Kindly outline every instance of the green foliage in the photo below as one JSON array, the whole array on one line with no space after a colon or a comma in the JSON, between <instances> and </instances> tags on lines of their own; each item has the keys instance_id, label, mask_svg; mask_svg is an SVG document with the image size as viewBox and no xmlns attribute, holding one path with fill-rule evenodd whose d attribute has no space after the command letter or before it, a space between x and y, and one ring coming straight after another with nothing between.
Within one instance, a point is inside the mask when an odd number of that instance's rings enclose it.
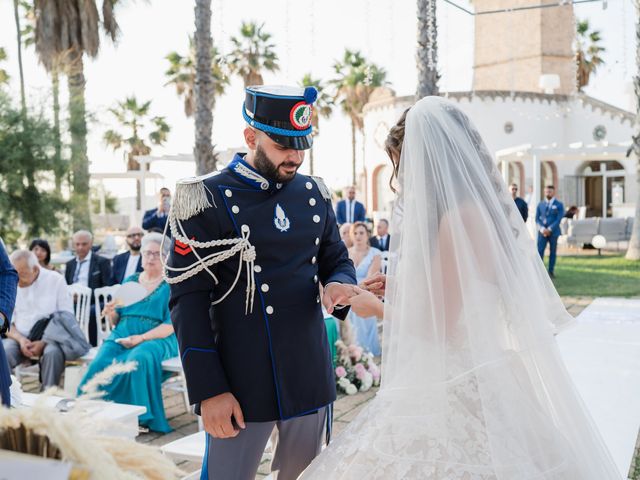
<instances>
[{"instance_id":1,"label":"green foliage","mask_svg":"<svg viewBox=\"0 0 640 480\"><path fill-rule=\"evenodd\" d=\"M8 73L5 69L1 68L0 69L0 86L9 82L9 77ZM6 51L4 48L0 48L0 62L3 62L7 60L7 56Z\"/></svg>"},{"instance_id":2,"label":"green foliage","mask_svg":"<svg viewBox=\"0 0 640 480\"><path fill-rule=\"evenodd\" d=\"M105 213L112 214L118 213L118 199L114 195L107 191L105 191ZM96 214L102 213L100 211L100 193L96 188L92 188L90 192L91 202L91 213Z\"/></svg>"},{"instance_id":3,"label":"green foliage","mask_svg":"<svg viewBox=\"0 0 640 480\"><path fill-rule=\"evenodd\" d=\"M164 85L174 85L176 89L176 93L184 100L184 109L186 117L191 117L195 111L196 52L195 47L195 43L193 37L189 37L189 54L184 56L176 52L171 52L165 57L169 63L169 67L165 74L168 80ZM212 61L211 68L214 96L211 101L224 94L226 89L230 82L226 66L226 61L219 53L215 46L211 50L211 57Z\"/></svg>"},{"instance_id":4,"label":"green foliage","mask_svg":"<svg viewBox=\"0 0 640 480\"><path fill-rule=\"evenodd\" d=\"M336 97L345 113L349 116L354 124L359 130L363 129L362 109L368 101L371 94L377 87L387 85L385 70L373 63L369 63L365 57L359 52L345 49L342 60L336 61L333 66L336 76L330 83L336 88Z\"/></svg>"},{"instance_id":5,"label":"green foliage","mask_svg":"<svg viewBox=\"0 0 640 480\"><path fill-rule=\"evenodd\" d=\"M11 105L6 95L0 95L0 234L10 245L24 235L28 238L58 233L61 220L67 209L67 204L56 189L53 183L55 162L55 136L53 130L46 120L40 115L29 112L25 116Z\"/></svg>"},{"instance_id":6,"label":"green foliage","mask_svg":"<svg viewBox=\"0 0 640 480\"><path fill-rule=\"evenodd\" d=\"M578 20L576 23L576 50L577 72L577 83L578 91L582 91L583 88L588 85L592 74L596 72L599 66L605 64L602 54L607 50L601 46L602 39L600 31L591 29L590 25L588 20Z\"/></svg>"},{"instance_id":7,"label":"green foliage","mask_svg":"<svg viewBox=\"0 0 640 480\"><path fill-rule=\"evenodd\" d=\"M640 295L640 264L636 261L627 260L621 255L582 255L578 256L558 256L554 283L560 295L565 296L617 296L628 297Z\"/></svg>"},{"instance_id":8,"label":"green foliage","mask_svg":"<svg viewBox=\"0 0 640 480\"><path fill-rule=\"evenodd\" d=\"M264 24L259 25L255 22L242 22L240 30L240 35L231 38L233 49L228 58L229 66L231 73L237 74L243 79L245 87L252 85L263 85L262 71L277 72L280 68L278 62L278 58L275 52L275 45L271 41L272 35L263 30Z\"/></svg>"}]
</instances>

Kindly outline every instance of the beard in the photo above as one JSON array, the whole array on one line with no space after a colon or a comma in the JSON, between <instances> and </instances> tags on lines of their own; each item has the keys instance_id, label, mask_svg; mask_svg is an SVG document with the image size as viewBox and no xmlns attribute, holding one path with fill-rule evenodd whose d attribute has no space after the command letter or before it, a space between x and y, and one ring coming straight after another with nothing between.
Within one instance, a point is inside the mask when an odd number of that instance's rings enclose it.
<instances>
[{"instance_id":1,"label":"beard","mask_svg":"<svg viewBox=\"0 0 640 480\"><path fill-rule=\"evenodd\" d=\"M295 176L299 165L291 162L284 162L277 166L271 161L260 145L258 145L256 151L254 159L255 167L258 172L268 180L278 183L286 183L292 180ZM287 167L291 166L293 167L297 167L295 172L291 174L280 172L280 166Z\"/></svg>"},{"instance_id":2,"label":"beard","mask_svg":"<svg viewBox=\"0 0 640 480\"><path fill-rule=\"evenodd\" d=\"M133 251L137 252L140 251L141 247L141 244L139 243L135 244L129 244L129 248Z\"/></svg>"}]
</instances>

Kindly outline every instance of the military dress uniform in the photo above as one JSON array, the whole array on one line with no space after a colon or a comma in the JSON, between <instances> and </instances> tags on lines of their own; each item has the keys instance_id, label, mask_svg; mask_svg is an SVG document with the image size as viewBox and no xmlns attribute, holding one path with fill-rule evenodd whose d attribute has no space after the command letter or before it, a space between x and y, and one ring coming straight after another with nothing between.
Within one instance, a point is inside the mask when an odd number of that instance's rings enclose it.
<instances>
[{"instance_id":1,"label":"military dress uniform","mask_svg":"<svg viewBox=\"0 0 640 480\"><path fill-rule=\"evenodd\" d=\"M178 183L169 221L173 240L167 268L167 279L171 286L171 316L179 344L191 404L231 391L239 402L246 424L263 425L254 442L254 455L247 459L246 445L240 445L244 430L234 439L214 439L207 435L208 446L203 468L203 478L253 478L254 472L235 470L234 463L255 462L256 469L269 434L277 421L278 427L297 424L292 419L315 423L322 431L325 413L336 397L334 374L321 306L319 287L333 282L356 284L355 271L338 231L328 191L320 179L298 174L288 183L278 183L264 177L239 154L220 172ZM249 87L243 112L248 122L288 148L305 149L310 145L310 135L282 139L282 127L293 119L301 104L311 106L305 93L284 95L282 90L262 90ZM281 470L286 470L286 463L304 455L286 452L276 457ZM334 315L344 318L348 308L337 309ZM276 123L275 132L266 128Z\"/></svg>"}]
</instances>

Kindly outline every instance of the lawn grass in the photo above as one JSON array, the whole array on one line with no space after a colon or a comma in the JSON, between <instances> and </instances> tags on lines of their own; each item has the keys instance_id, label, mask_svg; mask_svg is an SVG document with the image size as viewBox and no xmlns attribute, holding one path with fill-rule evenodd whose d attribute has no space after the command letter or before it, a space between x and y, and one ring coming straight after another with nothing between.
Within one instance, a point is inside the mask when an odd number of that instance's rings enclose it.
<instances>
[{"instance_id":1,"label":"lawn grass","mask_svg":"<svg viewBox=\"0 0 640 480\"><path fill-rule=\"evenodd\" d=\"M584 296L599 297L604 296L627 297L640 296L640 262L626 260L623 255L590 256L559 256L556 263L554 284L561 296Z\"/></svg>"}]
</instances>

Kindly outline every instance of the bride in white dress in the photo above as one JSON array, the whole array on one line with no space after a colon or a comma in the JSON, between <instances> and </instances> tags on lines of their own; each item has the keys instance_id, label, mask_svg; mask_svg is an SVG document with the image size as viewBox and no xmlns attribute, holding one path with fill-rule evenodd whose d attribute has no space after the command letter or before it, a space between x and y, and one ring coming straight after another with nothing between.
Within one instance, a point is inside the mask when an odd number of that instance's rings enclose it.
<instances>
[{"instance_id":1,"label":"bride in white dress","mask_svg":"<svg viewBox=\"0 0 640 480\"><path fill-rule=\"evenodd\" d=\"M479 134L464 113L443 98L426 97L415 104L392 132L401 147L400 159L396 158L399 192L392 220L393 232L384 313L382 384L379 393L349 426L339 434L303 474L303 479L564 480L620 480L620 476L568 375L554 339L554 331L572 321L548 277L525 226Z\"/></svg>"}]
</instances>

